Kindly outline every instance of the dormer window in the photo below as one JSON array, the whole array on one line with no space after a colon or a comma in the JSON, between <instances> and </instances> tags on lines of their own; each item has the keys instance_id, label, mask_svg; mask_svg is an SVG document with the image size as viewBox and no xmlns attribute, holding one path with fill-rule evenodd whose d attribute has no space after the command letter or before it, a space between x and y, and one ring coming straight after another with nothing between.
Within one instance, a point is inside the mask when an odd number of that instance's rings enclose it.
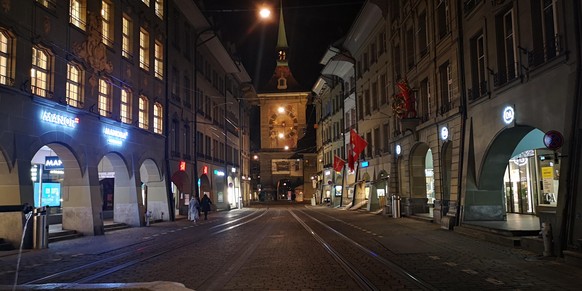
<instances>
[{"instance_id":1,"label":"dormer window","mask_svg":"<svg viewBox=\"0 0 582 291\"><path fill-rule=\"evenodd\" d=\"M286 52L284 50L280 50L279 53L279 60L281 61L286 60Z\"/></svg>"},{"instance_id":2,"label":"dormer window","mask_svg":"<svg viewBox=\"0 0 582 291\"><path fill-rule=\"evenodd\" d=\"M287 89L287 80L284 78L282 77L278 79L277 89Z\"/></svg>"}]
</instances>

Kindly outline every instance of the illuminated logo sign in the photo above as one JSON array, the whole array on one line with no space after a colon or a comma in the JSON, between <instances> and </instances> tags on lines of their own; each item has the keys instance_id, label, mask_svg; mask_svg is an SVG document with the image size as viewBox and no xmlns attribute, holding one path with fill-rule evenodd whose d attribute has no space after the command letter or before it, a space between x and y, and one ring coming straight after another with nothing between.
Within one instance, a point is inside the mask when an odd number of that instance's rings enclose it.
<instances>
[{"instance_id":1,"label":"illuminated logo sign","mask_svg":"<svg viewBox=\"0 0 582 291\"><path fill-rule=\"evenodd\" d=\"M396 145L395 150L396 155L400 155L401 153L401 147L398 143L398 145Z\"/></svg>"},{"instance_id":2,"label":"illuminated logo sign","mask_svg":"<svg viewBox=\"0 0 582 291\"><path fill-rule=\"evenodd\" d=\"M449 131L447 127L445 126L444 125L441 129L440 133L441 135L441 139L443 140L447 140L449 136Z\"/></svg>"},{"instance_id":3,"label":"illuminated logo sign","mask_svg":"<svg viewBox=\"0 0 582 291\"><path fill-rule=\"evenodd\" d=\"M362 161L361 164L361 168L367 168L369 165L369 161Z\"/></svg>"},{"instance_id":4,"label":"illuminated logo sign","mask_svg":"<svg viewBox=\"0 0 582 291\"><path fill-rule=\"evenodd\" d=\"M103 132L107 138L107 142L110 144L117 145L122 145L124 140L126 140L128 136L128 132L107 127L103 127Z\"/></svg>"},{"instance_id":5,"label":"illuminated logo sign","mask_svg":"<svg viewBox=\"0 0 582 291\"><path fill-rule=\"evenodd\" d=\"M183 172L186 171L186 162L184 161L180 161L179 166L179 170Z\"/></svg>"},{"instance_id":6,"label":"illuminated logo sign","mask_svg":"<svg viewBox=\"0 0 582 291\"><path fill-rule=\"evenodd\" d=\"M507 124L509 124L513 122L515 117L514 107L508 106L504 108L503 113L503 121Z\"/></svg>"},{"instance_id":7,"label":"illuminated logo sign","mask_svg":"<svg viewBox=\"0 0 582 291\"><path fill-rule=\"evenodd\" d=\"M41 117L40 117L42 121L59 125L64 126L70 128L75 128L78 123L79 123L79 119L78 117L74 117L74 118L62 115L58 113L52 113L48 111L42 111L41 113Z\"/></svg>"},{"instance_id":8,"label":"illuminated logo sign","mask_svg":"<svg viewBox=\"0 0 582 291\"><path fill-rule=\"evenodd\" d=\"M59 157L57 156L46 156L45 159L44 169L47 170L63 170L64 168L63 164Z\"/></svg>"},{"instance_id":9,"label":"illuminated logo sign","mask_svg":"<svg viewBox=\"0 0 582 291\"><path fill-rule=\"evenodd\" d=\"M202 169L203 174L208 174L208 166L203 166L203 171Z\"/></svg>"},{"instance_id":10,"label":"illuminated logo sign","mask_svg":"<svg viewBox=\"0 0 582 291\"><path fill-rule=\"evenodd\" d=\"M218 176L223 176L226 174L222 171L216 170L214 170L214 174Z\"/></svg>"}]
</instances>

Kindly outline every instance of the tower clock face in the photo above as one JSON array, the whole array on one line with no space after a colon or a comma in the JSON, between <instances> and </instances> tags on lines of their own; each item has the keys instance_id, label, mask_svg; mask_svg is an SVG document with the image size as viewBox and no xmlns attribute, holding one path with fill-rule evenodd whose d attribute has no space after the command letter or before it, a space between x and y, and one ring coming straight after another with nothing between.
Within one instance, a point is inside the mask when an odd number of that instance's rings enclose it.
<instances>
[{"instance_id":1,"label":"tower clock face","mask_svg":"<svg viewBox=\"0 0 582 291\"><path fill-rule=\"evenodd\" d=\"M268 124L269 124L269 131L271 134L271 136L283 141L283 144L288 145L295 145L290 143L290 141L295 141L297 137L298 123L297 117L293 111L291 106L287 106L282 110L277 111L271 114Z\"/></svg>"}]
</instances>

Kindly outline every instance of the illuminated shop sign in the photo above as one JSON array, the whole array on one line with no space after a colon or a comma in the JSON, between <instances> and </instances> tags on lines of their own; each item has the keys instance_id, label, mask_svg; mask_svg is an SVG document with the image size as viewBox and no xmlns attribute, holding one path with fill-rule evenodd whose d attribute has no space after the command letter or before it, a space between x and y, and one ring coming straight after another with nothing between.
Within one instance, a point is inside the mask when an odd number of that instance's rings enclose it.
<instances>
[{"instance_id":1,"label":"illuminated shop sign","mask_svg":"<svg viewBox=\"0 0 582 291\"><path fill-rule=\"evenodd\" d=\"M367 168L369 165L369 161L362 161L361 164L361 168Z\"/></svg>"},{"instance_id":2,"label":"illuminated shop sign","mask_svg":"<svg viewBox=\"0 0 582 291\"><path fill-rule=\"evenodd\" d=\"M226 174L222 171L218 170L214 170L214 174L218 176L223 176Z\"/></svg>"},{"instance_id":3,"label":"illuminated shop sign","mask_svg":"<svg viewBox=\"0 0 582 291\"><path fill-rule=\"evenodd\" d=\"M62 161L58 156L46 156L45 159L44 169L47 170L63 170L64 168Z\"/></svg>"},{"instance_id":4,"label":"illuminated shop sign","mask_svg":"<svg viewBox=\"0 0 582 291\"><path fill-rule=\"evenodd\" d=\"M110 144L117 145L122 145L124 140L126 140L128 136L128 132L124 130L124 131L111 128L107 127L104 127L103 132L107 138L107 142Z\"/></svg>"},{"instance_id":5,"label":"illuminated shop sign","mask_svg":"<svg viewBox=\"0 0 582 291\"><path fill-rule=\"evenodd\" d=\"M515 117L515 112L513 107L509 106L508 106L504 108L503 113L503 121L506 123L504 124L509 124L513 122Z\"/></svg>"},{"instance_id":6,"label":"illuminated shop sign","mask_svg":"<svg viewBox=\"0 0 582 291\"><path fill-rule=\"evenodd\" d=\"M179 164L179 171L185 172L186 170L186 162L182 160L181 160Z\"/></svg>"},{"instance_id":7,"label":"illuminated shop sign","mask_svg":"<svg viewBox=\"0 0 582 291\"><path fill-rule=\"evenodd\" d=\"M444 125L441 129L440 133L442 141L443 140L447 140L449 136L449 131L447 127L445 126Z\"/></svg>"},{"instance_id":8,"label":"illuminated shop sign","mask_svg":"<svg viewBox=\"0 0 582 291\"><path fill-rule=\"evenodd\" d=\"M45 122L51 123L71 128L75 128L76 126L79 122L79 118L77 117L71 117L62 115L59 113L54 113L47 111L43 111L42 110L40 119Z\"/></svg>"},{"instance_id":9,"label":"illuminated shop sign","mask_svg":"<svg viewBox=\"0 0 582 291\"><path fill-rule=\"evenodd\" d=\"M395 151L396 155L400 155L401 153L401 147L398 143L395 147Z\"/></svg>"}]
</instances>

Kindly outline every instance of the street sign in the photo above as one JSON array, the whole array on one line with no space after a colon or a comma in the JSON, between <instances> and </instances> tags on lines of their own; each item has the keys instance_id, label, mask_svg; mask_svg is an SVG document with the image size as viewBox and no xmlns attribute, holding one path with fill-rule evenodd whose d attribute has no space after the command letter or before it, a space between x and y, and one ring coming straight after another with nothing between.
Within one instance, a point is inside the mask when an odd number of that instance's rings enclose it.
<instances>
[{"instance_id":1,"label":"street sign","mask_svg":"<svg viewBox=\"0 0 582 291\"><path fill-rule=\"evenodd\" d=\"M544 145L549 149L552 150L556 150L562 147L564 138L562 134L558 131L554 130L549 130L551 131L546 132L543 138Z\"/></svg>"}]
</instances>

